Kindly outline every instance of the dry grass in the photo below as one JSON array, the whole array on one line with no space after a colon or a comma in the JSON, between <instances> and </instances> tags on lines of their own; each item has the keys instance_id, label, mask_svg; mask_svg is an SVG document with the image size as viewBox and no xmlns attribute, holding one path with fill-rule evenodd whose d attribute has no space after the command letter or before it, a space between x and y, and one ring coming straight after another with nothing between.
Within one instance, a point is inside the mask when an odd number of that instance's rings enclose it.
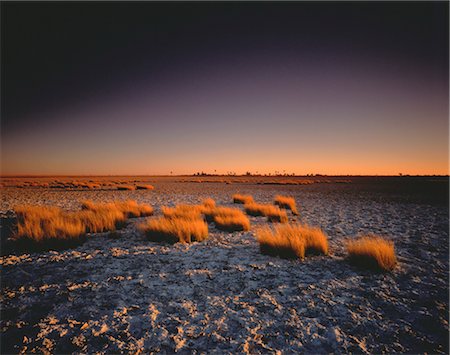
<instances>
[{"instance_id":1,"label":"dry grass","mask_svg":"<svg viewBox=\"0 0 450 355\"><path fill-rule=\"evenodd\" d=\"M317 254L328 254L328 243L327 238L323 232L318 228L315 228L304 225L280 225L272 229L268 227L265 227L258 230L256 235L259 243L261 252L268 255L279 256L285 258L297 258L304 259L305 255L310 253Z\"/></svg>"},{"instance_id":2,"label":"dry grass","mask_svg":"<svg viewBox=\"0 0 450 355\"><path fill-rule=\"evenodd\" d=\"M125 221L126 217L122 212L112 209L85 210L73 212L64 211L57 207L35 206L19 206L15 209L17 217L17 232L14 236L13 239L24 247L34 249L57 249L75 246L82 243L85 239L86 232L101 232L110 230L114 230L122 225Z\"/></svg>"},{"instance_id":3,"label":"dry grass","mask_svg":"<svg viewBox=\"0 0 450 355\"><path fill-rule=\"evenodd\" d=\"M163 206L162 211L165 218L177 218L188 219L192 220L193 219L201 219L201 215L204 207L200 205L178 205L172 208Z\"/></svg>"},{"instance_id":4,"label":"dry grass","mask_svg":"<svg viewBox=\"0 0 450 355\"><path fill-rule=\"evenodd\" d=\"M231 232L236 231L246 231L250 229L250 222L248 218L240 209L232 208L220 207L216 207L212 213L212 220L214 221L216 228L222 230Z\"/></svg>"},{"instance_id":5,"label":"dry grass","mask_svg":"<svg viewBox=\"0 0 450 355\"><path fill-rule=\"evenodd\" d=\"M13 238L16 242L20 243L25 247L40 249L62 248L74 246L85 240L85 234L90 232L95 233L108 231L112 231L124 225L126 219L130 217L139 217L153 215L153 208L147 205L142 204L138 204L134 201L103 203L95 203L91 201L83 201L81 211L67 212L57 207L37 206L19 206L15 208L17 219L17 232Z\"/></svg>"},{"instance_id":6,"label":"dry grass","mask_svg":"<svg viewBox=\"0 0 450 355\"><path fill-rule=\"evenodd\" d=\"M139 230L146 234L147 238L152 241L174 243L178 242L185 243L190 243L194 241L202 241L208 238L208 225L201 219L170 218L165 217L146 221L137 227Z\"/></svg>"},{"instance_id":7,"label":"dry grass","mask_svg":"<svg viewBox=\"0 0 450 355\"><path fill-rule=\"evenodd\" d=\"M129 185L119 185L121 186L117 186L117 190L135 190L135 186Z\"/></svg>"},{"instance_id":8,"label":"dry grass","mask_svg":"<svg viewBox=\"0 0 450 355\"><path fill-rule=\"evenodd\" d=\"M124 214L124 216L128 218L139 217L143 217L152 215L154 211L152 207L146 204L139 204L133 200L122 201L118 201L107 203L95 203L89 200L83 201L81 205L83 210L99 211L104 211L109 210L113 211L115 210L119 212Z\"/></svg>"},{"instance_id":9,"label":"dry grass","mask_svg":"<svg viewBox=\"0 0 450 355\"><path fill-rule=\"evenodd\" d=\"M278 209L272 210L267 214L267 221L273 223L287 223L288 221L288 217L286 211Z\"/></svg>"},{"instance_id":10,"label":"dry grass","mask_svg":"<svg viewBox=\"0 0 450 355\"><path fill-rule=\"evenodd\" d=\"M379 271L389 271L394 269L397 261L393 242L385 239L379 236L371 235L367 236L364 236L352 241L348 242L347 247L349 261L358 266Z\"/></svg>"},{"instance_id":11,"label":"dry grass","mask_svg":"<svg viewBox=\"0 0 450 355\"><path fill-rule=\"evenodd\" d=\"M249 204L254 202L254 200L252 196L251 195L247 195L235 194L232 196L234 204L235 203L244 204Z\"/></svg>"},{"instance_id":12,"label":"dry grass","mask_svg":"<svg viewBox=\"0 0 450 355\"><path fill-rule=\"evenodd\" d=\"M141 190L153 190L154 188L154 186L152 185L138 185L137 184L136 189Z\"/></svg>"},{"instance_id":13,"label":"dry grass","mask_svg":"<svg viewBox=\"0 0 450 355\"><path fill-rule=\"evenodd\" d=\"M267 216L267 215L272 209L276 209L276 207L272 205L261 204L255 203L247 203L249 204L245 204L244 209L247 214L253 216Z\"/></svg>"},{"instance_id":14,"label":"dry grass","mask_svg":"<svg viewBox=\"0 0 450 355\"><path fill-rule=\"evenodd\" d=\"M212 208L216 207L216 203L215 203L214 199L210 198L207 198L202 201L202 205L208 208Z\"/></svg>"},{"instance_id":15,"label":"dry grass","mask_svg":"<svg viewBox=\"0 0 450 355\"><path fill-rule=\"evenodd\" d=\"M298 215L298 211L297 211L295 199L292 197L278 195L276 196L275 197L274 204L277 205L282 208L289 209L291 210L294 215Z\"/></svg>"}]
</instances>

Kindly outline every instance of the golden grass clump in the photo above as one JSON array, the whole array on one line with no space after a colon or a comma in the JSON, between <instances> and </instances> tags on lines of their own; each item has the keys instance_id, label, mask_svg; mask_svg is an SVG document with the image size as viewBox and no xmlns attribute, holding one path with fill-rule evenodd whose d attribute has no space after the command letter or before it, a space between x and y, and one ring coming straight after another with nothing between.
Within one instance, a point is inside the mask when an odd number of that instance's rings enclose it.
<instances>
[{"instance_id":1,"label":"golden grass clump","mask_svg":"<svg viewBox=\"0 0 450 355\"><path fill-rule=\"evenodd\" d=\"M254 202L254 200L252 196L251 195L247 195L235 194L232 196L234 204L235 203L244 204L249 204Z\"/></svg>"},{"instance_id":2,"label":"golden grass clump","mask_svg":"<svg viewBox=\"0 0 450 355\"><path fill-rule=\"evenodd\" d=\"M137 184L136 189L141 190L152 190L155 188L153 187L155 186L151 185L147 184L149 185L138 185Z\"/></svg>"},{"instance_id":3,"label":"golden grass clump","mask_svg":"<svg viewBox=\"0 0 450 355\"><path fill-rule=\"evenodd\" d=\"M119 185L118 187L117 185L117 190L135 190L135 186L129 185Z\"/></svg>"},{"instance_id":4,"label":"golden grass clump","mask_svg":"<svg viewBox=\"0 0 450 355\"><path fill-rule=\"evenodd\" d=\"M214 199L210 198L207 198L202 201L202 205L208 208L212 208L216 207L216 204Z\"/></svg>"},{"instance_id":5,"label":"golden grass clump","mask_svg":"<svg viewBox=\"0 0 450 355\"><path fill-rule=\"evenodd\" d=\"M318 228L311 227L304 225L280 225L272 229L268 227L261 228L257 231L256 236L260 246L260 251L264 254L286 258L297 258L304 259L305 255L310 253L317 254L328 254L328 243L326 235Z\"/></svg>"},{"instance_id":6,"label":"golden grass clump","mask_svg":"<svg viewBox=\"0 0 450 355\"><path fill-rule=\"evenodd\" d=\"M298 215L298 211L297 211L295 199L292 197L278 195L276 196L275 197L274 204L280 206L278 207L283 208L291 210L294 215Z\"/></svg>"},{"instance_id":7,"label":"golden grass clump","mask_svg":"<svg viewBox=\"0 0 450 355\"><path fill-rule=\"evenodd\" d=\"M118 210L105 208L93 210L84 210L72 212L64 211L57 207L35 206L17 206L15 210L17 218L17 232L13 237L14 240L26 248L46 249L71 247L82 243L85 239L86 232L101 232L110 230L114 230L119 227L125 222L126 216Z\"/></svg>"},{"instance_id":8,"label":"golden grass clump","mask_svg":"<svg viewBox=\"0 0 450 355\"><path fill-rule=\"evenodd\" d=\"M42 242L46 240L59 239L67 240L74 239L78 239L86 231L81 221L74 218L69 214L63 212L59 207L41 206L32 206L24 205L15 207L17 219L17 233L14 237L15 240L28 240L38 242Z\"/></svg>"},{"instance_id":9,"label":"golden grass clump","mask_svg":"<svg viewBox=\"0 0 450 355\"><path fill-rule=\"evenodd\" d=\"M269 211L267 214L267 221L273 223L287 223L288 221L288 216L285 210L282 210L278 208L277 209Z\"/></svg>"},{"instance_id":10,"label":"golden grass clump","mask_svg":"<svg viewBox=\"0 0 450 355\"><path fill-rule=\"evenodd\" d=\"M201 219L170 218L164 217L147 221L138 226L139 230L146 234L147 238L152 241L159 242L178 243L176 242L186 243L190 243L194 241L202 241L208 238L208 225Z\"/></svg>"},{"instance_id":11,"label":"golden grass clump","mask_svg":"<svg viewBox=\"0 0 450 355\"><path fill-rule=\"evenodd\" d=\"M133 200L122 201L118 201L107 203L95 203L89 200L82 202L82 210L101 211L117 211L120 213L124 214L124 216L128 218L139 217L143 217L152 215L154 211L152 207L146 204L139 204Z\"/></svg>"},{"instance_id":12,"label":"golden grass clump","mask_svg":"<svg viewBox=\"0 0 450 355\"><path fill-rule=\"evenodd\" d=\"M201 215L204 207L200 205L189 205L178 205L172 208L163 206L162 211L165 218L180 218L193 220L191 219L201 219Z\"/></svg>"},{"instance_id":13,"label":"golden grass clump","mask_svg":"<svg viewBox=\"0 0 450 355\"><path fill-rule=\"evenodd\" d=\"M394 246L394 243L376 235L367 235L351 241L347 245L348 258L350 262L358 266L378 271L388 271L393 270L397 262Z\"/></svg>"},{"instance_id":14,"label":"golden grass clump","mask_svg":"<svg viewBox=\"0 0 450 355\"><path fill-rule=\"evenodd\" d=\"M249 203L244 205L244 209L247 214L253 216L267 216L267 215L270 211L271 210L276 208L275 206L271 205L262 204L254 203Z\"/></svg>"},{"instance_id":15,"label":"golden grass clump","mask_svg":"<svg viewBox=\"0 0 450 355\"><path fill-rule=\"evenodd\" d=\"M248 218L240 209L223 207L216 207L212 212L212 220L214 221L216 228L222 230L231 232L236 231L246 231L250 229L250 222Z\"/></svg>"}]
</instances>

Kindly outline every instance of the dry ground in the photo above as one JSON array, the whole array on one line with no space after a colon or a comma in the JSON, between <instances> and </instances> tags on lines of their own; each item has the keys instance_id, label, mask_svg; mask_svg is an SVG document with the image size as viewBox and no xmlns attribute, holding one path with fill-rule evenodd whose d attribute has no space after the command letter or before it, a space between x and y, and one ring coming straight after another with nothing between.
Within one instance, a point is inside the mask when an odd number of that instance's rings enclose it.
<instances>
[{"instance_id":1,"label":"dry ground","mask_svg":"<svg viewBox=\"0 0 450 355\"><path fill-rule=\"evenodd\" d=\"M135 228L144 218L135 219L117 235L93 234L85 244L75 249L57 252L1 256L2 274L1 353L38 351L119 353L140 350L170 352L264 353L277 351L315 353L373 352L448 353L448 205L407 192L358 183L349 184L269 185L262 184L182 183L160 179L148 182L155 186L154 190L119 191L110 189L69 190L50 188L3 188L1 210L6 215L14 204L31 203L54 205L73 210L79 209L81 200L107 201L132 199L155 206L155 215L161 215L160 206L198 202L210 196L219 204L236 207L231 198L234 193L251 194L258 203L272 203L275 194L295 196L300 215L291 219L322 227L329 237L330 255L307 258L302 262L261 255L254 235L255 227L267 224L265 217L251 217L251 231L230 233L219 231L210 224L210 238L202 243L165 245L148 241ZM379 274L354 268L345 261L345 240L367 232L390 236L395 240L399 264L393 273Z\"/></svg>"}]
</instances>

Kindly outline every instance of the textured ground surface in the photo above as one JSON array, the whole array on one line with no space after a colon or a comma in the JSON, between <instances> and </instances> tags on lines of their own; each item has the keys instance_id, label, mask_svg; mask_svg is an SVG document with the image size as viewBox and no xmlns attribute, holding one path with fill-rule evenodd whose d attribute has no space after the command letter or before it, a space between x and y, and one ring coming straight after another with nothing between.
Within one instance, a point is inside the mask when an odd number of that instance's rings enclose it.
<instances>
[{"instance_id":1,"label":"textured ground surface","mask_svg":"<svg viewBox=\"0 0 450 355\"><path fill-rule=\"evenodd\" d=\"M206 197L212 197L220 204L229 204L232 193L251 193L259 202L270 202L277 193L295 196L299 205L300 221L321 227L329 234L331 255L307 258L304 262L284 260L261 255L254 237L254 228L266 223L264 218L251 217L252 229L248 232L227 233L218 231L211 225L209 241L189 245L162 245L146 241L135 229L139 219L135 219L115 238L102 234L92 235L84 245L68 251L2 256L2 324L2 353L39 351L92 353L97 351L111 353L142 351L183 352L256 353L300 351L308 353L343 352L421 352L448 353L448 205L413 197L405 193L386 192L353 184L321 184L301 186L207 183L173 183L158 180L153 191L108 191L6 188L2 190L2 212L6 212L16 204L25 203L57 205L69 209L79 209L79 200L88 198L99 202L130 198L153 205L159 214L160 206L197 202ZM394 238L399 258L399 267L392 274L376 274L355 269L345 262L344 240L367 232L379 233Z\"/></svg>"}]
</instances>

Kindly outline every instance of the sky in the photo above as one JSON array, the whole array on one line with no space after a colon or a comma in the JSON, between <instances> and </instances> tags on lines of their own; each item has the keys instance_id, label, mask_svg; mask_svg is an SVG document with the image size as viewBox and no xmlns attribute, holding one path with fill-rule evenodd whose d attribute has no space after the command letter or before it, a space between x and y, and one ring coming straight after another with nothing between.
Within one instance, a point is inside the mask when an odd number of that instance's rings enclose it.
<instances>
[{"instance_id":1,"label":"sky","mask_svg":"<svg viewBox=\"0 0 450 355\"><path fill-rule=\"evenodd\" d=\"M2 175L25 174L94 175L175 174L244 172L347 175L449 174L449 71L448 2L131 2L9 2L1 1L2 66L1 115L1 170Z\"/></svg>"}]
</instances>

